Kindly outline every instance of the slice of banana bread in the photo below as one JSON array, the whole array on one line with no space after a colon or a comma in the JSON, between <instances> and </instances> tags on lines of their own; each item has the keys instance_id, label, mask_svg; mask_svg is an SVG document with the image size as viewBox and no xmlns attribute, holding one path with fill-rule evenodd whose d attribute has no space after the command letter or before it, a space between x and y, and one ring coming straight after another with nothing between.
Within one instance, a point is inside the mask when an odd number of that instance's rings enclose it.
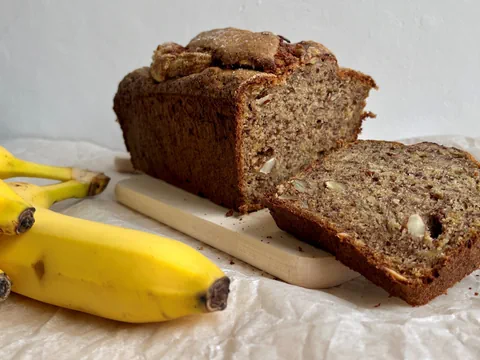
<instances>
[{"instance_id":1,"label":"slice of banana bread","mask_svg":"<svg viewBox=\"0 0 480 360\"><path fill-rule=\"evenodd\" d=\"M422 305L446 291L450 287L480 266L480 165L469 154L454 148L448 148L432 143L422 143L406 146L399 143L375 141L357 141L325 156L297 176L277 187L277 193L268 195L266 202L278 226L304 240L319 245L332 253L343 263L383 288L392 295L400 297L412 305Z\"/></svg>"},{"instance_id":2,"label":"slice of banana bread","mask_svg":"<svg viewBox=\"0 0 480 360\"><path fill-rule=\"evenodd\" d=\"M359 72L339 67L335 56L321 44L309 41L290 44L283 37L267 32L257 33L231 28L202 32L185 47L174 43L161 44L154 53L151 66L133 71L122 80L114 99L114 108L135 168L192 192L206 196L216 203L244 212L261 208L261 196L280 182L287 179L313 161L324 151L338 147L341 143L354 141L361 130L362 119L373 114L363 111L369 91L376 86L372 78Z\"/></svg>"}]
</instances>

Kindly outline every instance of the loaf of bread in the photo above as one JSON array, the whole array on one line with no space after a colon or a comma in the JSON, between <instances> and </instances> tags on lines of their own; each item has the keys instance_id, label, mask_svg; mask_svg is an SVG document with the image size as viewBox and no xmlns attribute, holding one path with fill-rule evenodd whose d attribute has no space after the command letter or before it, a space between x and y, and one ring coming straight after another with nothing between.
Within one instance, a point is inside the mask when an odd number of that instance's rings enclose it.
<instances>
[{"instance_id":1,"label":"loaf of bread","mask_svg":"<svg viewBox=\"0 0 480 360\"><path fill-rule=\"evenodd\" d=\"M206 197L218 204L243 212L260 209L263 194L302 169L316 159L324 152L357 139L364 118L373 115L364 111L369 91L377 86L372 78L359 72L339 67L335 56L321 44L309 41L291 44L284 37L268 32L253 32L231 28L202 32L185 47L174 43L166 43L159 46L154 53L151 66L135 70L122 79L114 99L114 110L122 130L126 146L136 169L189 191Z\"/></svg>"},{"instance_id":2,"label":"loaf of bread","mask_svg":"<svg viewBox=\"0 0 480 360\"><path fill-rule=\"evenodd\" d=\"M431 143L423 143L407 146L392 142L370 141L358 141L325 155L306 170L284 183L279 185L276 192L267 196L266 201L278 226L304 240L319 245L336 256L338 260L383 288L392 295L402 298L411 305L422 305L446 291L450 287L480 266L480 164L465 152Z\"/></svg>"}]
</instances>

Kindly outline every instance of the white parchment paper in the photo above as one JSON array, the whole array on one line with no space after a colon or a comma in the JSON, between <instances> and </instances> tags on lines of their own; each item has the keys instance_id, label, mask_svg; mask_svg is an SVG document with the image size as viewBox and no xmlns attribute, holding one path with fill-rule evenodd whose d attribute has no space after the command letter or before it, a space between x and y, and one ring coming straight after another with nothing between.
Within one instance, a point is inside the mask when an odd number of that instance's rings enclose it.
<instances>
[{"instance_id":1,"label":"white parchment paper","mask_svg":"<svg viewBox=\"0 0 480 360\"><path fill-rule=\"evenodd\" d=\"M116 182L126 177L115 172L113 165L114 152L91 144L75 142L17 139L1 143L20 158L58 165L76 165L106 172L112 179L110 186L99 198L80 201L73 200L56 206L56 210L74 216L161 234L177 239L197 248L222 267L232 279L232 290L227 310L221 313L187 318L161 324L133 325L120 323L44 304L14 294L4 303L0 304L0 359L235 359L454 359L480 359L480 297L474 294L480 291L480 271L477 271L449 290L448 295L439 297L426 306L413 308L396 298L389 298L387 293L361 277L335 288L324 290L307 290L278 281L245 264L176 231L136 213L115 202L113 191ZM447 136L441 137L403 140L408 143L423 140L433 141L466 149L480 159L480 139Z\"/></svg>"}]
</instances>

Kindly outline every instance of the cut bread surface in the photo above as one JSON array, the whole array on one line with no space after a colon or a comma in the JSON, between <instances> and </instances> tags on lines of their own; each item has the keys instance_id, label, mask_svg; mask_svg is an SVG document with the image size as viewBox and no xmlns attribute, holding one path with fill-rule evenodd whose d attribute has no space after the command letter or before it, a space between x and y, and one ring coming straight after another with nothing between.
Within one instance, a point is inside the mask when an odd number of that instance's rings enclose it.
<instances>
[{"instance_id":1,"label":"cut bread surface","mask_svg":"<svg viewBox=\"0 0 480 360\"><path fill-rule=\"evenodd\" d=\"M468 154L460 150L431 143L422 143L406 146L399 143L378 141L357 141L323 157L306 170L287 182L278 186L276 194L266 200L281 228L327 248L348 265L361 272L379 285L412 303L422 303L437 295L480 265L479 235L480 231L480 171L478 163ZM460 270L451 274L444 274L445 268L456 262ZM395 283L403 285L394 290ZM428 284L434 283L431 288L429 293Z\"/></svg>"},{"instance_id":2,"label":"cut bread surface","mask_svg":"<svg viewBox=\"0 0 480 360\"><path fill-rule=\"evenodd\" d=\"M305 168L324 152L336 148L341 144L355 141L362 125L365 102L372 85L363 79L338 69L337 63L327 60L297 68L282 84L272 87L257 87L249 93L243 113L242 142L243 166L246 198L248 203L259 204L265 193L274 189L274 186L287 179Z\"/></svg>"}]
</instances>

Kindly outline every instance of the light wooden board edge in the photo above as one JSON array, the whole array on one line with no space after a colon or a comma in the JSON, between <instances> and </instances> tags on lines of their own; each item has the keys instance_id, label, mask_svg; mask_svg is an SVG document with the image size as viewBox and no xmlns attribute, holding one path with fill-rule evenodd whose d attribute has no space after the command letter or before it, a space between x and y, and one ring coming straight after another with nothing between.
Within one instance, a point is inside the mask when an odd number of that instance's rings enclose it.
<instances>
[{"instance_id":1,"label":"light wooden board edge","mask_svg":"<svg viewBox=\"0 0 480 360\"><path fill-rule=\"evenodd\" d=\"M207 200L189 193L160 180L154 179L146 175L136 175L128 179L120 181L115 188L115 193L117 201L134 210L190 236L264 271L288 283L307 288L327 288L341 284L360 275L346 267L329 254L302 242L290 235L281 231L270 217L266 218L268 210L244 216L243 225L250 224L254 227L247 231L227 225L223 222L219 222L220 214L228 221L224 214L229 210L216 205ZM272 235L270 241L264 241L267 233ZM188 205L193 205L197 212L192 211ZM267 226L258 227L259 222ZM200 214L199 209L206 212ZM303 251L298 251L299 246Z\"/></svg>"}]
</instances>

